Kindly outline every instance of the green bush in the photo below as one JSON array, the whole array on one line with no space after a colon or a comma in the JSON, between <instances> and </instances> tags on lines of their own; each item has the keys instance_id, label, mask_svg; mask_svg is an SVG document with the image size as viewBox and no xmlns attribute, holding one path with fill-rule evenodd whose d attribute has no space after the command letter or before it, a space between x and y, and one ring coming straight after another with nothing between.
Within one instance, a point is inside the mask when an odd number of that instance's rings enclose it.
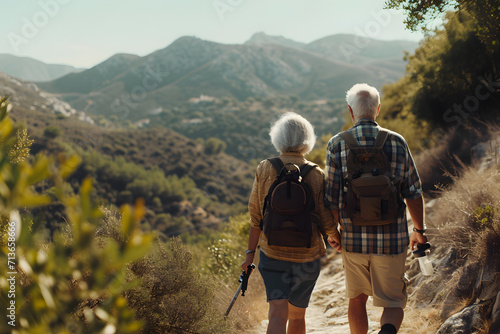
<instances>
[{"instance_id":1,"label":"green bush","mask_svg":"<svg viewBox=\"0 0 500 334\"><path fill-rule=\"evenodd\" d=\"M178 237L169 241L167 247L157 242L149 254L141 260L136 262L130 267L132 275L140 280L140 284L126 293L127 302L137 311L137 317L145 323L142 333L224 333L226 326L220 311L214 306L215 286L212 280L207 276L202 276L192 264L192 255Z\"/></svg>"},{"instance_id":2,"label":"green bush","mask_svg":"<svg viewBox=\"0 0 500 334\"><path fill-rule=\"evenodd\" d=\"M225 142L217 138L211 137L206 140L204 144L204 152L208 154L218 154L224 152L227 146Z\"/></svg>"},{"instance_id":3,"label":"green bush","mask_svg":"<svg viewBox=\"0 0 500 334\"><path fill-rule=\"evenodd\" d=\"M17 140L18 128L8 116L8 102L3 97L0 101L0 180L0 221L1 227L0 260L7 268L0 275L0 307L6 311L10 306L8 321L0 321L0 332L6 333L15 328L17 333L92 333L103 332L136 333L141 327L141 323L135 318L133 310L128 307L123 294L132 282L126 278L126 264L145 255L153 236L143 234L138 227L138 223L144 212L144 206L139 202L135 208L122 207L119 226L119 238L96 236L98 228L102 225L102 212L92 201L90 195L92 188L89 178L83 182L78 195L69 193L63 180L69 176L78 165L79 157L60 155L57 160L38 154L31 162L26 159L12 163L8 158ZM36 226L32 225L32 219L26 210L50 203L52 196L36 193L32 187L42 181L53 183L52 194L65 208L66 229L55 233L51 242L41 239Z\"/></svg>"},{"instance_id":4,"label":"green bush","mask_svg":"<svg viewBox=\"0 0 500 334\"><path fill-rule=\"evenodd\" d=\"M55 125L50 125L45 128L43 133L44 137L46 137L50 139L53 139L59 136L63 133L62 129Z\"/></svg>"}]
</instances>

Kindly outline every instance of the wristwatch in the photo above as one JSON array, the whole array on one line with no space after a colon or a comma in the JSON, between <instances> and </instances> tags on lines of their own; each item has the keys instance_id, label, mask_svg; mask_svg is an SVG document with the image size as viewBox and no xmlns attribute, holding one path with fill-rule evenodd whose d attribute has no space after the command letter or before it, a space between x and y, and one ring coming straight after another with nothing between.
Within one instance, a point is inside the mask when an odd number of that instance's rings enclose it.
<instances>
[{"instance_id":1,"label":"wristwatch","mask_svg":"<svg viewBox=\"0 0 500 334\"><path fill-rule=\"evenodd\" d=\"M245 255L251 254L257 252L255 250L251 250L247 249L245 253L247 254Z\"/></svg>"},{"instance_id":2,"label":"wristwatch","mask_svg":"<svg viewBox=\"0 0 500 334\"><path fill-rule=\"evenodd\" d=\"M422 235L426 232L426 229L420 230L414 227L413 230L413 231L418 233Z\"/></svg>"}]
</instances>

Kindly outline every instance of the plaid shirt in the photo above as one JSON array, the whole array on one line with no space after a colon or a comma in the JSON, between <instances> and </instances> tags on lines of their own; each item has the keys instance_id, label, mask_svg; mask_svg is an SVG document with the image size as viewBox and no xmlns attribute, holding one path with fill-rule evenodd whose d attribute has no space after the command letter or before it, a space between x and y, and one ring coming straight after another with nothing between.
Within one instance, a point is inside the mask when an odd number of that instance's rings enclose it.
<instances>
[{"instance_id":1,"label":"plaid shirt","mask_svg":"<svg viewBox=\"0 0 500 334\"><path fill-rule=\"evenodd\" d=\"M339 217L342 228L342 247L348 252L367 254L399 254L407 250L409 238L406 215L406 209L398 218L396 223L379 226L353 226L344 209L344 197L347 191L344 185L344 180L347 176L346 162L348 150L344 140L337 134L330 139L327 147L325 172L326 176L325 204L329 209L339 210ZM405 139L400 135L391 131L383 147L391 166L391 171L395 177L401 181L401 194L404 199L417 199L422 193L420 179ZM373 120L361 119L349 131L362 146L373 146L379 131L381 127Z\"/></svg>"}]
</instances>

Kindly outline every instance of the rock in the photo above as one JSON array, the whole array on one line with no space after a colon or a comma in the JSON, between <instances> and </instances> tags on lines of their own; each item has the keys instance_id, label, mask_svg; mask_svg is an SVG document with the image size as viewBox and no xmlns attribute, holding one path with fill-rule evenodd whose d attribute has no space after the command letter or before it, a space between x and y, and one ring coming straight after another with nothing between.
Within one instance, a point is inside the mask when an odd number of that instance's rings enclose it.
<instances>
[{"instance_id":1,"label":"rock","mask_svg":"<svg viewBox=\"0 0 500 334\"><path fill-rule=\"evenodd\" d=\"M444 322L436 333L437 334L467 334L472 333L471 329L480 324L483 305L479 304L475 304L466 308L450 317Z\"/></svg>"},{"instance_id":2,"label":"rock","mask_svg":"<svg viewBox=\"0 0 500 334\"><path fill-rule=\"evenodd\" d=\"M496 300L494 304L493 309L491 313L491 320L492 322L488 332L488 334L495 334L500 333L500 290L496 296Z\"/></svg>"},{"instance_id":3,"label":"rock","mask_svg":"<svg viewBox=\"0 0 500 334\"><path fill-rule=\"evenodd\" d=\"M493 300L485 301L484 302L476 301L476 303L470 306L464 308L450 317L444 322L436 333L437 334L464 334L475 333L484 328L484 324L488 321L487 316L492 312L493 304ZM498 334L498 332L489 332L492 333Z\"/></svg>"}]
</instances>

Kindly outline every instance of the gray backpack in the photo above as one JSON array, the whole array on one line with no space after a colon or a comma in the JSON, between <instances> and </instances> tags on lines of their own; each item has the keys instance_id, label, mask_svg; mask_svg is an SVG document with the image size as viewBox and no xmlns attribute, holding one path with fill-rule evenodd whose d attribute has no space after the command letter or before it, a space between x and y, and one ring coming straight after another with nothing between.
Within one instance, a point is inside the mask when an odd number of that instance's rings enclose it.
<instances>
[{"instance_id":1,"label":"gray backpack","mask_svg":"<svg viewBox=\"0 0 500 334\"><path fill-rule=\"evenodd\" d=\"M377 137L373 147L360 146L355 138L347 130L339 134L344 140L348 147L347 164L347 176L344 181L344 185L347 189L347 193L345 199L345 207L348 215L354 226L373 226L390 224L396 222L400 212L404 208L404 204L401 200L400 189L400 185L391 172L390 163L383 149L384 144L389 134L387 130L381 129Z\"/></svg>"}]
</instances>

